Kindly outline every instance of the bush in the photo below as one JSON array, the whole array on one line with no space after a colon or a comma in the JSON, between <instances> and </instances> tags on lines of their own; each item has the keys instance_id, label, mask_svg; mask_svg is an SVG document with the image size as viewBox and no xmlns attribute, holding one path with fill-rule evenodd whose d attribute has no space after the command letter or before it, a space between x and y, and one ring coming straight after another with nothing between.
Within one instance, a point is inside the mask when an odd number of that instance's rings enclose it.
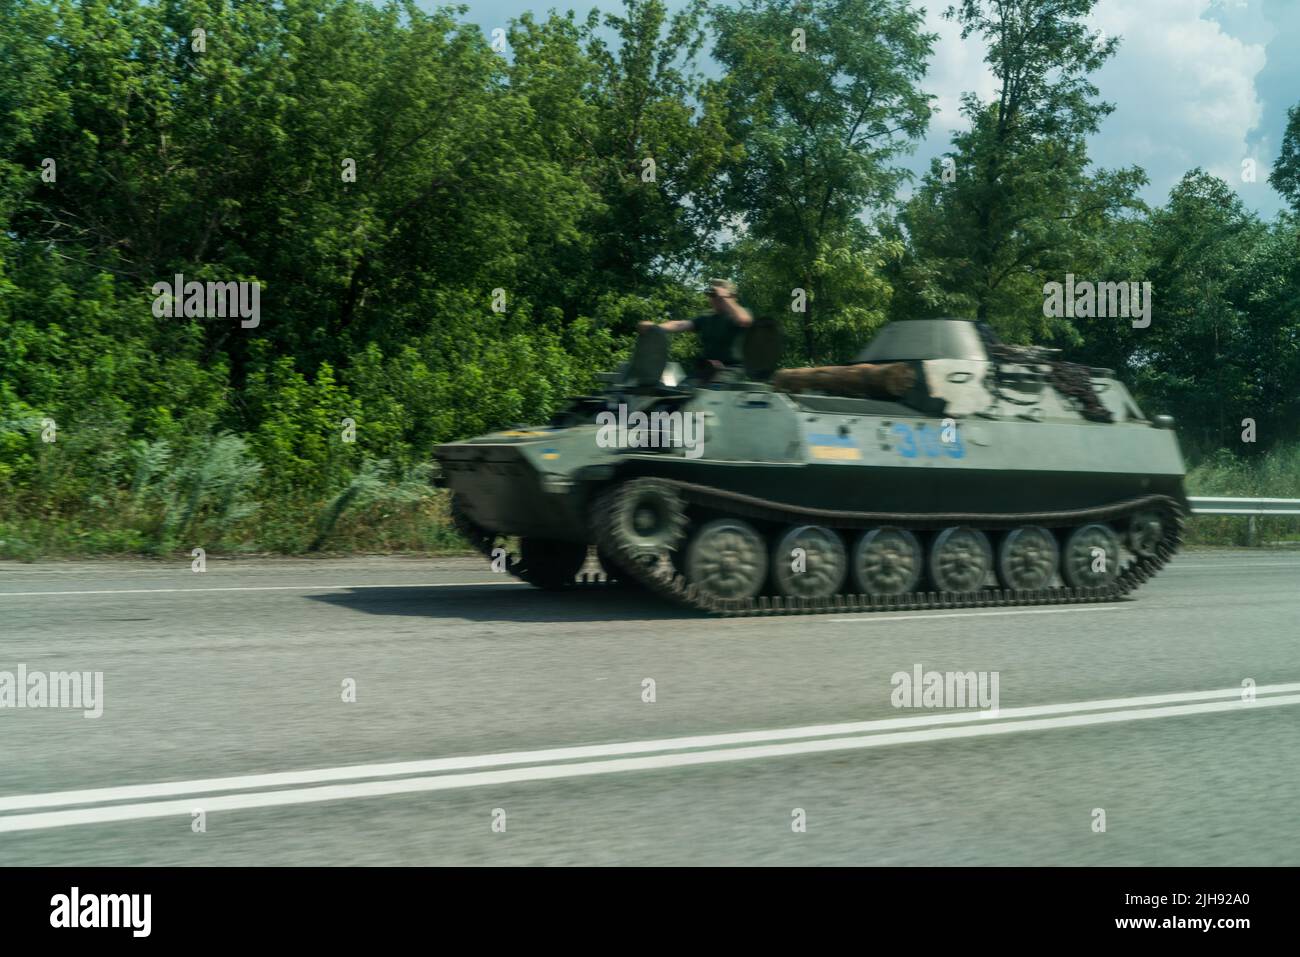
<instances>
[{"instance_id":1,"label":"bush","mask_svg":"<svg viewBox=\"0 0 1300 957\"><path fill-rule=\"evenodd\" d=\"M1276 446L1263 454L1238 456L1225 449L1216 450L1189 471L1187 482L1188 494L1192 496L1300 498L1300 442ZM1188 544L1210 546L1246 545L1248 533L1247 519L1233 516L1198 516L1189 521L1186 539ZM1257 541L1263 543L1300 541L1300 517L1257 518Z\"/></svg>"}]
</instances>

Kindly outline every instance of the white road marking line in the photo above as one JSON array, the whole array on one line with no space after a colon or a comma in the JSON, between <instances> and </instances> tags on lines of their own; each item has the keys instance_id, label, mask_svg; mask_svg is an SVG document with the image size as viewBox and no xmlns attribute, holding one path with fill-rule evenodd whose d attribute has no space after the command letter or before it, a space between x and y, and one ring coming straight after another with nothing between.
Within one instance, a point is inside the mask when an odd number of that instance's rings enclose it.
<instances>
[{"instance_id":1,"label":"white road marking line","mask_svg":"<svg viewBox=\"0 0 1300 957\"><path fill-rule=\"evenodd\" d=\"M968 612L957 612L933 614L916 614L889 616L884 616L880 613L861 613L855 617L829 619L830 622L872 622L903 621L923 619L978 617L1093 612L1121 610L1122 606L1112 604L1101 606L1090 605L1043 609L1019 609L998 611Z\"/></svg>"},{"instance_id":2,"label":"white road marking line","mask_svg":"<svg viewBox=\"0 0 1300 957\"><path fill-rule=\"evenodd\" d=\"M1276 563L1258 562L1252 563L1242 562L1244 563L1220 564L1202 564L1198 563L1180 564L1171 564L1168 569L1163 569L1161 574L1169 570L1209 570L1267 567L1300 568L1300 563Z\"/></svg>"},{"instance_id":3,"label":"white road marking line","mask_svg":"<svg viewBox=\"0 0 1300 957\"><path fill-rule=\"evenodd\" d=\"M0 812L31 809L237 791L484 768L665 752L922 728L945 725L996 722L1084 712L1116 711L1241 697L1241 688L1163 694L999 709L997 713L986 711L956 711L867 721L615 743L295 771L0 797ZM1300 682L1256 687L1256 697L1300 693Z\"/></svg>"},{"instance_id":4,"label":"white road marking line","mask_svg":"<svg viewBox=\"0 0 1300 957\"><path fill-rule=\"evenodd\" d=\"M97 595L208 592L285 591L312 591L389 588L430 588L499 585L525 586L523 582L512 580L497 581L418 583L320 585L246 586L230 586L186 588L122 589L102 590L66 591L0 592L0 598L11 597Z\"/></svg>"},{"instance_id":5,"label":"white road marking line","mask_svg":"<svg viewBox=\"0 0 1300 957\"><path fill-rule=\"evenodd\" d=\"M196 799L93 807L0 817L0 833L148 819L176 815L190 815L198 808L207 813L438 791L636 771L654 770L872 748L895 745L1084 726L1300 704L1300 695L1261 698L1249 705L1238 700L1189 705L900 732L738 748L566 764L534 766L503 770L334 785L312 788L242 793Z\"/></svg>"}]
</instances>

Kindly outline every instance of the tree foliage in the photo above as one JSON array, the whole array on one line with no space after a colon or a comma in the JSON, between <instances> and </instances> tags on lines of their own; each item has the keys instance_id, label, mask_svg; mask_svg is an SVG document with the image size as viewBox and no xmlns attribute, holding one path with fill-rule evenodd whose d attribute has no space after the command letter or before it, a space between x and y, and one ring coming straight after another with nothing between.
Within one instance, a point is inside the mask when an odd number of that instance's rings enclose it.
<instances>
[{"instance_id":1,"label":"tree foliage","mask_svg":"<svg viewBox=\"0 0 1300 957\"><path fill-rule=\"evenodd\" d=\"M703 277L728 273L757 314L787 319L791 361L847 359L888 319L950 314L988 319L1009 339L1054 341L1088 361L1121 369L1155 410L1174 412L1200 446L1234 445L1242 417L1257 418L1261 447L1295 434L1300 360L1300 230L1293 215L1261 223L1220 180L1194 170L1155 211L1136 201L1142 170L1095 170L1087 146L1107 112L1088 76L1118 49L1084 27L1093 0L961 0L950 14L987 43L996 99L963 98L965 126L900 210L901 156L925 133L932 105L923 80L932 42L918 9L903 0L692 0L673 13L664 0L626 0L616 12L525 15L508 25L504 50L458 6L429 9L409 0L0 0L0 528L1 550L70 518L105 531L104 548L170 548L197 537L303 548L348 525L350 509L410 509L434 443L539 419L623 355L637 322L699 313ZM1151 281L1155 299L1152 326L1043 317L1043 284L1068 272L1097 281ZM155 316L153 285L184 279L260 284L261 322ZM1300 107L1294 108L1270 182L1300 210Z\"/></svg>"},{"instance_id":2,"label":"tree foliage","mask_svg":"<svg viewBox=\"0 0 1300 957\"><path fill-rule=\"evenodd\" d=\"M876 279L883 247L861 216L890 202L905 174L894 162L924 131L930 115L929 98L919 87L934 36L923 33L920 12L897 0L744 0L736 8L718 6L714 15L718 38L714 52L727 74L714 88L727 105L729 129L745 152L724 171L726 196L739 237L733 259L759 265L762 278L753 283L764 309L791 315L792 298L799 295L798 332L804 360L811 362L828 353L842 353L845 327L861 338L882 320L888 287ZM747 279L756 270L741 266Z\"/></svg>"},{"instance_id":3,"label":"tree foliage","mask_svg":"<svg viewBox=\"0 0 1300 957\"><path fill-rule=\"evenodd\" d=\"M1113 106L1100 101L1088 76L1115 53L1119 39L1103 40L1083 23L1096 0L965 0L946 14L961 23L963 38L978 34L987 42L987 61L997 84L995 99L987 104L973 93L963 95L961 111L970 126L954 133L951 152L936 161L902 217L916 252L905 274L913 290L905 305L934 313L963 315L994 323L1007 338L1021 341L1069 331L1045 322L1040 307L1043 282L1064 279L1065 272L1094 273L1104 265L1098 243L1127 209L1139 207L1134 193L1146 180L1140 170L1091 171L1086 142Z\"/></svg>"}]
</instances>

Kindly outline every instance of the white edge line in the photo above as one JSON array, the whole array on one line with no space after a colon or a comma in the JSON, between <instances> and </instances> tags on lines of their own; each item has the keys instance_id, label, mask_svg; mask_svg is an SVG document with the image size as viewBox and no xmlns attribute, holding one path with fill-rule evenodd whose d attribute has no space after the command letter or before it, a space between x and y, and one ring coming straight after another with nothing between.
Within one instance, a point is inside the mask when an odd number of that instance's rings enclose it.
<instances>
[{"instance_id":1,"label":"white edge line","mask_svg":"<svg viewBox=\"0 0 1300 957\"><path fill-rule=\"evenodd\" d=\"M968 711L780 729L740 732L514 752L249 775L0 797L0 811L54 807L279 787L516 765L550 763L621 755L655 753L887 731L968 723L983 723L1071 713L1136 708L1227 698L1240 698L1242 688L1211 690L1035 706L987 711ZM1299 682L1256 687L1256 696L1300 692Z\"/></svg>"},{"instance_id":2,"label":"white edge line","mask_svg":"<svg viewBox=\"0 0 1300 957\"><path fill-rule=\"evenodd\" d=\"M1242 569L1262 567L1273 567L1300 568L1300 563L1288 562L1256 562L1254 563L1215 564L1172 564L1166 569L1162 569L1161 574L1174 570L1186 571L1232 569Z\"/></svg>"},{"instance_id":3,"label":"white edge line","mask_svg":"<svg viewBox=\"0 0 1300 957\"><path fill-rule=\"evenodd\" d=\"M389 588L427 588L499 585L525 585L520 581L477 581L473 582L410 583L322 585L242 586L201 587L193 588L125 589L72 591L0 592L0 598L11 597L99 595L128 594L183 593L266 591L302 591Z\"/></svg>"},{"instance_id":4,"label":"white edge line","mask_svg":"<svg viewBox=\"0 0 1300 957\"><path fill-rule=\"evenodd\" d=\"M256 792L210 797L201 802L182 800L85 808L0 817L0 833L97 823L107 823L190 814L201 808L205 813L427 792L634 771L641 771L879 747L894 745L1141 720L1300 704L1300 694L1258 700L1250 704L1232 701L988 724L965 727L943 728L748 747L569 764L534 766L505 770L334 785L303 789Z\"/></svg>"},{"instance_id":5,"label":"white edge line","mask_svg":"<svg viewBox=\"0 0 1300 957\"><path fill-rule=\"evenodd\" d=\"M954 612L948 613L884 616L879 613L866 613L850 618L837 618L829 619L831 623L878 621L900 621L930 619L1047 614L1109 611L1122 610L1120 605L1085 605L1084 606L1042 609L1020 609L980 612Z\"/></svg>"}]
</instances>

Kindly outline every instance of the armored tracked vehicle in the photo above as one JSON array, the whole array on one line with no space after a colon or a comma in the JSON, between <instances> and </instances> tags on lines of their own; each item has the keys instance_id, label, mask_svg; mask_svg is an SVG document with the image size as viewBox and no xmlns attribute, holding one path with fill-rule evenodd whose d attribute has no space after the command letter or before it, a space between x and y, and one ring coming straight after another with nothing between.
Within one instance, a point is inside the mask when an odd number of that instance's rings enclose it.
<instances>
[{"instance_id":1,"label":"armored tracked vehicle","mask_svg":"<svg viewBox=\"0 0 1300 957\"><path fill-rule=\"evenodd\" d=\"M1003 345L983 326L966 320L936 319L891 323L847 366L776 373L774 343L761 324L750 332L744 367L686 379L667 359L666 338L656 329L642 335L626 369L608 376L603 392L574 399L545 426L513 429L436 448L459 530L487 557L505 557L508 571L542 588L577 588L613 581L634 584L701 611L733 615L855 611L1116 600L1155 574L1178 548L1186 508L1184 465L1170 418L1147 416L1109 371L1062 362L1053 350ZM593 545L604 574L582 573ZM503 551L508 537L519 537L518 554Z\"/></svg>"}]
</instances>

